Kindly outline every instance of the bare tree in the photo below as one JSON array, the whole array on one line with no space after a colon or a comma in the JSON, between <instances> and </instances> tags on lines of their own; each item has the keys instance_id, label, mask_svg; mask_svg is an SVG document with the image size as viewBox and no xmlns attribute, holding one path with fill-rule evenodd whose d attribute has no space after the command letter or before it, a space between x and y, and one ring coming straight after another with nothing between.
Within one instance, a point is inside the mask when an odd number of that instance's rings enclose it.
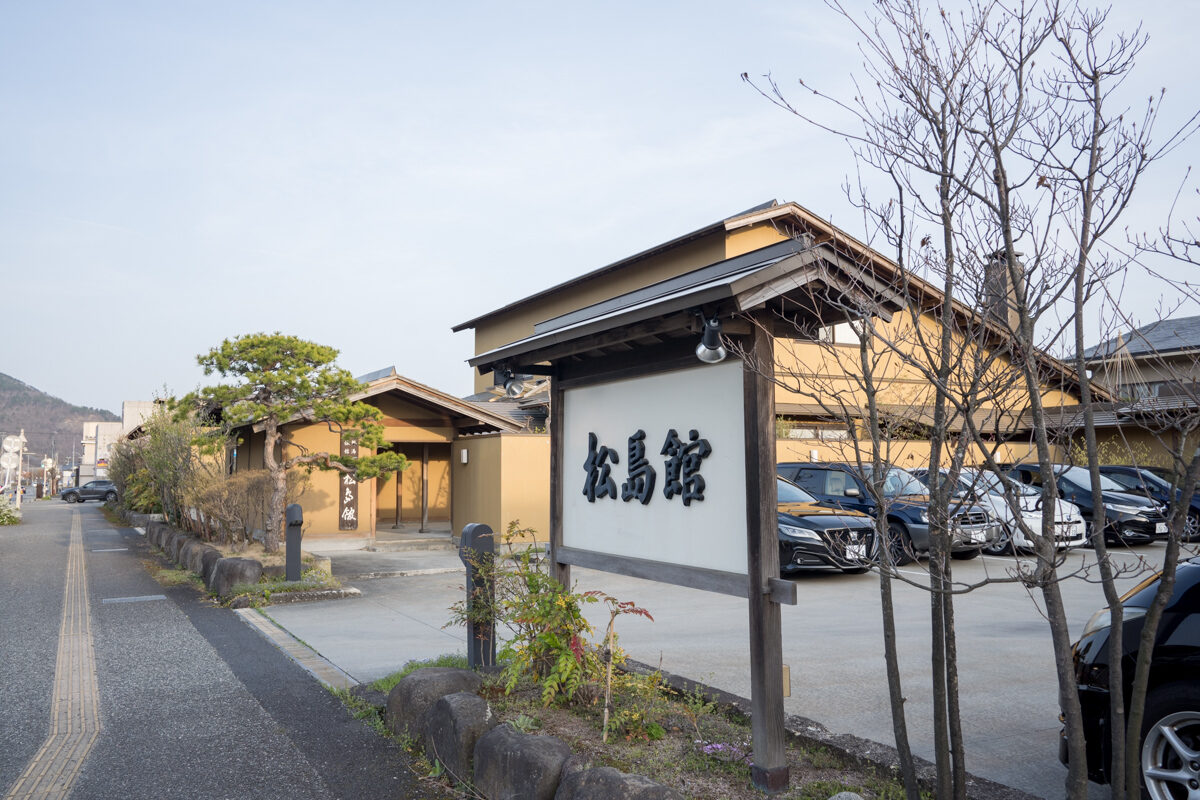
<instances>
[{"instance_id":1,"label":"bare tree","mask_svg":"<svg viewBox=\"0 0 1200 800\"><path fill-rule=\"evenodd\" d=\"M1139 119L1108 107L1114 90L1130 74L1145 38L1105 35L1106 14L1050 3L1010 6L982 0L958 15L911 0L885 0L860 17L831 0L831 4L857 31L867 72L851 102L811 93L854 115L861 129L833 131L850 140L856 161L886 176L886 201L874 204L868 191L857 199L872 224L883 230L903 269L918 268L940 284L937 333L908 355L933 386L930 467L933 476L947 468L952 479L962 456L942 448L956 414L992 469L999 465L972 413L971 393L964 391L953 345L957 338L973 338L1020 376L1027 401L1032 443L1045 481L1042 528L1025 532L1035 544L1036 566L1022 578L1040 590L1046 606L1070 748L1067 795L1084 797L1087 777L1081 713L1074 686L1069 629L1060 591L1054 524L1056 486L1047 379L1062 368L1043 354L1067 330L1075 337L1075 380L1085 421L1085 444L1097 507L1102 510L1092 408L1095 398L1082 359L1085 310L1095 303L1095 288L1122 266L1103 244L1128 205L1145 169L1190 131L1187 127L1156 148L1150 138L1158 106L1153 102ZM946 698L934 715L938 754L938 796L961 796L965 789L953 659L953 583L945 551L949 484L932 479L934 535L930 569L934 638L935 695ZM1112 649L1120 653L1120 609L1113 568L1105 548L1103 511L1094 532L1103 589L1115 616ZM992 301L971 306L967 318L985 319L987 329L972 337L956 317L956 294L971 284L983 287ZM793 105L769 75L760 91L777 104L819 128L830 129L816 111ZM1123 698L1114 692L1113 752L1125 752ZM1136 785L1136 778L1120 775L1116 786ZM918 238L914 225L932 233Z\"/></svg>"}]
</instances>

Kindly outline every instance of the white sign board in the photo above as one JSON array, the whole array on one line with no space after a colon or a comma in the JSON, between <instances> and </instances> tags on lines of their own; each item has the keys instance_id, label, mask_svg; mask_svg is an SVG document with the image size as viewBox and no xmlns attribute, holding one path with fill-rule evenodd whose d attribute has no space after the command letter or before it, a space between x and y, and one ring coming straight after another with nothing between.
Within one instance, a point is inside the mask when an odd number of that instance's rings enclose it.
<instances>
[{"instance_id":1,"label":"white sign board","mask_svg":"<svg viewBox=\"0 0 1200 800\"><path fill-rule=\"evenodd\" d=\"M746 464L743 401L743 367L740 361L732 360L713 365L703 364L678 370L564 390L563 400L562 547L616 556L744 575L747 571Z\"/></svg>"}]
</instances>

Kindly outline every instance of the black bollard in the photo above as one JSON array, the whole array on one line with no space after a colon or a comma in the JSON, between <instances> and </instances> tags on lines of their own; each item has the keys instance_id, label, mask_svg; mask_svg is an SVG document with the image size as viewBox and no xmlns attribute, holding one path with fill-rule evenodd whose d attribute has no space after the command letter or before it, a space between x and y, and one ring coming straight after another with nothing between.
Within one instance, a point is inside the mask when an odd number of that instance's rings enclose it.
<instances>
[{"instance_id":1,"label":"black bollard","mask_svg":"<svg viewBox=\"0 0 1200 800\"><path fill-rule=\"evenodd\" d=\"M302 507L298 504L288 504L285 511L286 524L285 577L287 581L300 581L302 576L301 545L303 518Z\"/></svg>"},{"instance_id":2,"label":"black bollard","mask_svg":"<svg viewBox=\"0 0 1200 800\"><path fill-rule=\"evenodd\" d=\"M480 523L471 523L464 526L459 546L459 555L466 568L466 587L469 618L480 601L488 609L494 604L495 592L494 582L490 578L490 567L494 562L494 533L488 525ZM496 659L496 644L494 634L494 618L486 621L468 619L467 625L468 647L468 666L473 669L485 666L494 666Z\"/></svg>"}]
</instances>

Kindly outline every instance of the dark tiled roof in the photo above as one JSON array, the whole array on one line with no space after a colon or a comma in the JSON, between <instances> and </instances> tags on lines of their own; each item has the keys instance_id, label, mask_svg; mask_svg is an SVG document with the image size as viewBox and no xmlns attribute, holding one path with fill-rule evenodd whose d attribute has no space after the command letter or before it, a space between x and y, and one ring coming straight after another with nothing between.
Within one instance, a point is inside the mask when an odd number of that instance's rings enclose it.
<instances>
[{"instance_id":1,"label":"dark tiled roof","mask_svg":"<svg viewBox=\"0 0 1200 800\"><path fill-rule=\"evenodd\" d=\"M485 391L461 398L463 400L493 414L505 417L520 425L526 430L544 429L546 425L547 413L545 405L532 405L521 399L515 399L504 396L499 396L489 391Z\"/></svg>"},{"instance_id":2,"label":"dark tiled roof","mask_svg":"<svg viewBox=\"0 0 1200 800\"><path fill-rule=\"evenodd\" d=\"M1103 358L1127 352L1131 356L1144 355L1154 353L1167 353L1200 348L1200 316L1190 316L1156 321L1136 329L1121 334L1105 342L1084 351L1085 359Z\"/></svg>"}]
</instances>

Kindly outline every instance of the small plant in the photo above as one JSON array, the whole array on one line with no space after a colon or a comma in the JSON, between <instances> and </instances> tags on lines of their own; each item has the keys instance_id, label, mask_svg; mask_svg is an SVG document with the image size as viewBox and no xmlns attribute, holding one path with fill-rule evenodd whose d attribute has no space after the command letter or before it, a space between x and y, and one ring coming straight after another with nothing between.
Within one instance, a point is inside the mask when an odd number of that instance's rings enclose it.
<instances>
[{"instance_id":1,"label":"small plant","mask_svg":"<svg viewBox=\"0 0 1200 800\"><path fill-rule=\"evenodd\" d=\"M433 659L410 660L399 670L369 684L370 689L387 694L406 676L419 669L430 667L448 667L466 669L468 665L465 655L459 654L444 654Z\"/></svg>"},{"instance_id":2,"label":"small plant","mask_svg":"<svg viewBox=\"0 0 1200 800\"><path fill-rule=\"evenodd\" d=\"M504 665L503 676L507 692L512 692L521 680L528 678L540 687L543 705L573 701L580 697L592 700L596 695L585 688L599 686L603 668L599 652L587 639L594 631L582 613L583 605L599 602L604 595L597 592L577 593L561 584L550 575L539 547L528 544L534 532L513 521L500 541L504 551L496 555L474 554L472 564L494 588L494 596L479 592L451 606L451 624L463 624L469 621L479 624L504 626L511 632L497 656Z\"/></svg>"},{"instance_id":3,"label":"small plant","mask_svg":"<svg viewBox=\"0 0 1200 800\"><path fill-rule=\"evenodd\" d=\"M698 686L689 691L680 693L679 698L681 702L683 712L692 726L696 734L700 735L700 720L714 712L717 706L716 701L710 701Z\"/></svg>"},{"instance_id":4,"label":"small plant","mask_svg":"<svg viewBox=\"0 0 1200 800\"><path fill-rule=\"evenodd\" d=\"M741 764L750 765L752 761L752 750L749 742L713 742L701 740L697 740L695 744L700 754L713 761L725 764Z\"/></svg>"},{"instance_id":5,"label":"small plant","mask_svg":"<svg viewBox=\"0 0 1200 800\"><path fill-rule=\"evenodd\" d=\"M529 733L542 727L540 720L523 713L521 713L514 719L509 721L510 726L522 733Z\"/></svg>"},{"instance_id":6,"label":"small plant","mask_svg":"<svg viewBox=\"0 0 1200 800\"><path fill-rule=\"evenodd\" d=\"M619 654L616 648L615 623L618 616L625 614L631 614L643 616L653 621L653 617L644 609L638 607L631 602L623 602L607 595L603 595L604 601L608 604L610 612L610 619L606 630L605 641L602 656L606 666L605 685L604 714L602 740L606 742L609 730L609 719L612 706L612 677L613 663L619 656L623 661L623 654ZM661 738L662 730L659 726L657 738Z\"/></svg>"},{"instance_id":7,"label":"small plant","mask_svg":"<svg viewBox=\"0 0 1200 800\"><path fill-rule=\"evenodd\" d=\"M11 504L7 498L0 498L0 525L13 525L20 524L22 520L22 514L20 510Z\"/></svg>"},{"instance_id":8,"label":"small plant","mask_svg":"<svg viewBox=\"0 0 1200 800\"><path fill-rule=\"evenodd\" d=\"M351 713L354 719L362 721L379 735L384 736L389 734L381 716L379 707L373 705L364 699L345 689L330 688L330 692L342 702Z\"/></svg>"},{"instance_id":9,"label":"small plant","mask_svg":"<svg viewBox=\"0 0 1200 800\"><path fill-rule=\"evenodd\" d=\"M668 707L668 698L663 685L661 673L657 671L646 675L629 672L616 673L612 681L614 699L610 714L606 708L604 728L604 741L610 730L628 740L658 741L666 734L661 722Z\"/></svg>"}]
</instances>

